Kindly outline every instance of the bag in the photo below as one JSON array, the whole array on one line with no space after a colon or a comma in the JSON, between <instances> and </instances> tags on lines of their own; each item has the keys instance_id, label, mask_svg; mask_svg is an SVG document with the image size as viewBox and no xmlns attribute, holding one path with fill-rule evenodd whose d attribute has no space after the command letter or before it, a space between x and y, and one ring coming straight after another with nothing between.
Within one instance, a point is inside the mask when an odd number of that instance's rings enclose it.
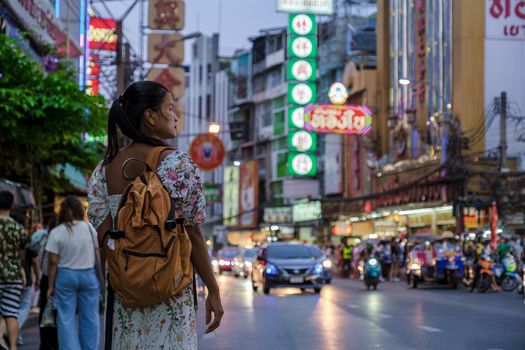
<instances>
[{"instance_id":1,"label":"bag","mask_svg":"<svg viewBox=\"0 0 525 350\"><path fill-rule=\"evenodd\" d=\"M95 268L97 276L99 283L100 292L99 305L99 313L103 315L105 308L105 304L106 288L104 274L102 267L100 255L99 251L95 243L95 237L98 235L93 230L92 226L89 223L88 226L93 243L94 256L95 260Z\"/></svg>"},{"instance_id":2,"label":"bag","mask_svg":"<svg viewBox=\"0 0 525 350\"><path fill-rule=\"evenodd\" d=\"M190 258L191 252L191 242L183 224L183 218L176 217L175 203L156 172L160 154L169 147L155 147L147 158L145 173L133 179L126 176L125 171L126 164L131 160L143 162L136 159L127 159L122 166L124 178L132 181L124 191L113 227L105 236L109 235L109 239L104 241L103 248L107 258L110 285L118 296L122 305L129 308L146 307L160 304L180 292L191 284L193 279L193 269Z\"/></svg>"},{"instance_id":3,"label":"bag","mask_svg":"<svg viewBox=\"0 0 525 350\"><path fill-rule=\"evenodd\" d=\"M49 327L56 327L55 315L55 311L54 298L50 297L52 298L49 298L42 314L42 318L40 323L40 327L42 328Z\"/></svg>"}]
</instances>

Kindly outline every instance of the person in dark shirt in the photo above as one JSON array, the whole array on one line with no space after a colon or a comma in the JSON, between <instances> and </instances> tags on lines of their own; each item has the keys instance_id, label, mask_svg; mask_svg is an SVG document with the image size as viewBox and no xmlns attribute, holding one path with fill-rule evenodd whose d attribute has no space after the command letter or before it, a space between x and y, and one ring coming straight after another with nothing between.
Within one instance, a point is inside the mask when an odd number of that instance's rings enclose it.
<instances>
[{"instance_id":1,"label":"person in dark shirt","mask_svg":"<svg viewBox=\"0 0 525 350\"><path fill-rule=\"evenodd\" d=\"M2 191L0 194L0 315L5 321L7 327L7 331L10 350L16 349L19 330L18 319L17 321L20 305L20 298L25 281L25 274L21 267L21 263L23 256L22 251L25 246L27 238L25 234L22 226L15 221L9 216L14 201L14 197L9 191ZM4 343L2 346L6 347Z\"/></svg>"}]
</instances>

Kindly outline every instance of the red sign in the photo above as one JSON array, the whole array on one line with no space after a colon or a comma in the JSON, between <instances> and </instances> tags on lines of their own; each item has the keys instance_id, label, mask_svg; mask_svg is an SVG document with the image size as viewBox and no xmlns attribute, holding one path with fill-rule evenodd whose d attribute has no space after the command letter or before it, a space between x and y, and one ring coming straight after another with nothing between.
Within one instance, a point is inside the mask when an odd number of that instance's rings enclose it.
<instances>
[{"instance_id":1,"label":"red sign","mask_svg":"<svg viewBox=\"0 0 525 350\"><path fill-rule=\"evenodd\" d=\"M108 19L92 17L90 20L88 35L89 47L90 49L116 51L117 46L116 21L113 19Z\"/></svg>"},{"instance_id":2,"label":"red sign","mask_svg":"<svg viewBox=\"0 0 525 350\"><path fill-rule=\"evenodd\" d=\"M206 171L212 171L221 165L225 157L225 149L221 140L215 134L200 134L195 138L191 144L189 152L192 159L201 170Z\"/></svg>"},{"instance_id":3,"label":"red sign","mask_svg":"<svg viewBox=\"0 0 525 350\"><path fill-rule=\"evenodd\" d=\"M333 105L308 105L305 109L305 124L304 129L312 132L323 133L348 134L355 134L364 135L370 131L372 121L371 112L364 106L338 105Z\"/></svg>"},{"instance_id":4,"label":"red sign","mask_svg":"<svg viewBox=\"0 0 525 350\"><path fill-rule=\"evenodd\" d=\"M416 3L416 56L417 54L416 63L416 76L418 81L424 81L426 77L426 5L426 0L418 0ZM426 88L425 84L422 83L417 85L415 94L418 98L419 102L422 103L425 101Z\"/></svg>"}]
</instances>

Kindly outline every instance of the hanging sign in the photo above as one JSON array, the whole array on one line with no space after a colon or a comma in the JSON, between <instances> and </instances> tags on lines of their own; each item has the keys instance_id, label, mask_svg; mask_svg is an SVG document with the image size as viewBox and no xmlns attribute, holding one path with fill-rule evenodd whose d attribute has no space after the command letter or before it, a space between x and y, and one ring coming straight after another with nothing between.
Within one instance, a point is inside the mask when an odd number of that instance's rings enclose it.
<instances>
[{"instance_id":1,"label":"hanging sign","mask_svg":"<svg viewBox=\"0 0 525 350\"><path fill-rule=\"evenodd\" d=\"M311 154L307 153L300 153L290 152L288 155L288 174L296 176L315 176L317 171L317 159L316 155Z\"/></svg>"},{"instance_id":2,"label":"hanging sign","mask_svg":"<svg viewBox=\"0 0 525 350\"><path fill-rule=\"evenodd\" d=\"M117 39L116 28L117 30L116 20L112 19L92 17L89 23L88 37L89 49L94 50L101 50L116 51L117 47Z\"/></svg>"},{"instance_id":3,"label":"hanging sign","mask_svg":"<svg viewBox=\"0 0 525 350\"><path fill-rule=\"evenodd\" d=\"M289 80L304 81L316 81L316 62L313 60L300 60L292 59L287 62L288 68L288 74Z\"/></svg>"},{"instance_id":4,"label":"hanging sign","mask_svg":"<svg viewBox=\"0 0 525 350\"><path fill-rule=\"evenodd\" d=\"M291 131L288 135L288 144L290 149L296 151L302 152L313 151L317 151L317 135L304 130L297 130L295 131Z\"/></svg>"},{"instance_id":5,"label":"hanging sign","mask_svg":"<svg viewBox=\"0 0 525 350\"><path fill-rule=\"evenodd\" d=\"M148 11L149 15L149 27L152 29L181 30L184 28L185 16L185 6L184 1L178 0L149 0L149 7Z\"/></svg>"},{"instance_id":6,"label":"hanging sign","mask_svg":"<svg viewBox=\"0 0 525 350\"><path fill-rule=\"evenodd\" d=\"M302 105L306 105L310 103L315 103L317 96L317 92L316 85L311 83L290 83L288 86L288 101L293 104Z\"/></svg>"},{"instance_id":7,"label":"hanging sign","mask_svg":"<svg viewBox=\"0 0 525 350\"><path fill-rule=\"evenodd\" d=\"M303 129L304 127L304 112L305 108L303 107L289 107L288 112L288 124L290 129Z\"/></svg>"},{"instance_id":8,"label":"hanging sign","mask_svg":"<svg viewBox=\"0 0 525 350\"><path fill-rule=\"evenodd\" d=\"M315 58L317 55L317 39L314 37L297 36L291 35L288 39L288 54L290 58Z\"/></svg>"},{"instance_id":9,"label":"hanging sign","mask_svg":"<svg viewBox=\"0 0 525 350\"><path fill-rule=\"evenodd\" d=\"M281 12L294 13L306 13L320 15L333 15L333 0L277 0L277 11Z\"/></svg>"},{"instance_id":10,"label":"hanging sign","mask_svg":"<svg viewBox=\"0 0 525 350\"><path fill-rule=\"evenodd\" d=\"M337 83L332 84L328 93L328 96L331 103L337 105L341 105L345 103L348 97L348 91L344 84L339 82L335 82Z\"/></svg>"},{"instance_id":11,"label":"hanging sign","mask_svg":"<svg viewBox=\"0 0 525 350\"><path fill-rule=\"evenodd\" d=\"M314 15L302 14L295 14L289 16L289 28L290 34L295 35L310 36L315 36L317 32L316 20Z\"/></svg>"},{"instance_id":12,"label":"hanging sign","mask_svg":"<svg viewBox=\"0 0 525 350\"><path fill-rule=\"evenodd\" d=\"M200 134L192 141L190 148L189 153L193 161L202 171L212 171L221 165L225 157L225 149L221 140L215 134Z\"/></svg>"},{"instance_id":13,"label":"hanging sign","mask_svg":"<svg viewBox=\"0 0 525 350\"><path fill-rule=\"evenodd\" d=\"M321 133L352 134L365 135L371 130L372 118L371 112L364 106L336 105L310 105L305 108L305 130Z\"/></svg>"},{"instance_id":14,"label":"hanging sign","mask_svg":"<svg viewBox=\"0 0 525 350\"><path fill-rule=\"evenodd\" d=\"M185 82L185 73L183 68L179 67L171 67L169 68L155 68L151 69L147 77L148 80L155 81L160 83L164 85L172 94L173 98L178 99L182 98L184 94Z\"/></svg>"}]
</instances>

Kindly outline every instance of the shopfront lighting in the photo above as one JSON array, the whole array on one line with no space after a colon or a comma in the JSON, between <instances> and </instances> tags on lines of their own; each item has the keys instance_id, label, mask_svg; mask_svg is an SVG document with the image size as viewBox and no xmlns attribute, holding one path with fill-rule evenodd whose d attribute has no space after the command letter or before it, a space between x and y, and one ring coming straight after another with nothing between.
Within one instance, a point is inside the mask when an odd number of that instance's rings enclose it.
<instances>
[{"instance_id":1,"label":"shopfront lighting","mask_svg":"<svg viewBox=\"0 0 525 350\"><path fill-rule=\"evenodd\" d=\"M406 86L410 84L410 80L405 78L401 78L400 80L399 78L399 84L405 86Z\"/></svg>"},{"instance_id":2,"label":"shopfront lighting","mask_svg":"<svg viewBox=\"0 0 525 350\"><path fill-rule=\"evenodd\" d=\"M430 208L426 208L407 210L403 210L399 211L399 214L402 215L423 214L427 214L441 212L451 212L453 208L452 206L442 206L444 207Z\"/></svg>"},{"instance_id":3,"label":"shopfront lighting","mask_svg":"<svg viewBox=\"0 0 525 350\"><path fill-rule=\"evenodd\" d=\"M234 161L233 164L234 166L239 167L241 164L241 162L239 161Z\"/></svg>"}]
</instances>

